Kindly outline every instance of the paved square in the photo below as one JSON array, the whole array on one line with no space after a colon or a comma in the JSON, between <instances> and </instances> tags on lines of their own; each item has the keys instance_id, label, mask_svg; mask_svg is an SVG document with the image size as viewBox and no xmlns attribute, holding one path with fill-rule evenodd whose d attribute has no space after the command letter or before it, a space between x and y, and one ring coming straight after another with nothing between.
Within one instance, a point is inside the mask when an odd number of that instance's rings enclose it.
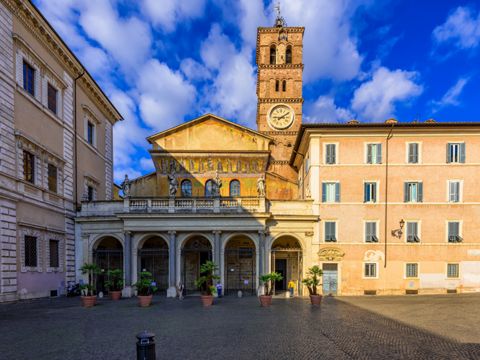
<instances>
[{"instance_id":1,"label":"paved square","mask_svg":"<svg viewBox=\"0 0 480 360\"><path fill-rule=\"evenodd\" d=\"M182 301L156 297L152 308L138 308L136 299L129 299L118 302L103 300L93 309L80 308L80 298L45 299L19 303L0 305L0 359L135 359L135 334L144 329L152 330L156 335L158 358L181 359L366 359L480 359L480 337L479 333L480 313L480 294L464 295L340 298L325 298L321 308L312 308L307 299L275 299L272 308L260 308L256 298L222 298L212 308L202 309L199 298L188 298Z\"/></svg>"}]
</instances>

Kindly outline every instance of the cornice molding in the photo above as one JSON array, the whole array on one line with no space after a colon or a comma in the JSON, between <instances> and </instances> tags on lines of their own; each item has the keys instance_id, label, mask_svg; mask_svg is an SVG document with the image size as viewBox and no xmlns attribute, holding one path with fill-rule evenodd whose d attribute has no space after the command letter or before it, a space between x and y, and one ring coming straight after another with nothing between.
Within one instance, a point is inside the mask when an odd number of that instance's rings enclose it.
<instances>
[{"instance_id":1,"label":"cornice molding","mask_svg":"<svg viewBox=\"0 0 480 360\"><path fill-rule=\"evenodd\" d=\"M304 64L302 63L298 64L258 64L258 68L259 70L274 69L304 69Z\"/></svg>"},{"instance_id":2,"label":"cornice molding","mask_svg":"<svg viewBox=\"0 0 480 360\"><path fill-rule=\"evenodd\" d=\"M303 103L305 99L301 98L258 98L258 103Z\"/></svg>"}]
</instances>

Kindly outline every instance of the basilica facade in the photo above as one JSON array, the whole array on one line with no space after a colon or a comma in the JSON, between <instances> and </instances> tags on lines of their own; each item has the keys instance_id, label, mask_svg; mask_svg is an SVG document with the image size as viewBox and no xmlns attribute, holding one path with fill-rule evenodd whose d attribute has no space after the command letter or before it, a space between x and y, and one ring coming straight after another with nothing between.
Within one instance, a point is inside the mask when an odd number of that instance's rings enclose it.
<instances>
[{"instance_id":1,"label":"basilica facade","mask_svg":"<svg viewBox=\"0 0 480 360\"><path fill-rule=\"evenodd\" d=\"M257 34L257 129L250 129L212 114L207 114L146 138L155 169L153 173L134 179L126 179L122 185L124 198L116 201L85 201L76 219L76 263L95 262L104 270L119 268L124 269L126 294L142 269L152 272L159 288L170 294L181 283L188 294L196 293L195 281L202 263L210 259L219 265L220 281L226 293L256 294L260 291L259 276L272 271L280 272L284 279L275 284L275 291L280 294L291 280L296 284L296 294L305 294L301 281L310 266L319 265L324 271L322 288L325 294L390 294L480 291L480 246L478 218L480 214L480 194L474 187L480 173L480 123L399 122L393 119L377 124L362 124L354 120L344 124L302 124L303 27L287 27L279 17L273 27L259 28ZM96 286L103 291L107 275L100 275Z\"/></svg>"}]
</instances>

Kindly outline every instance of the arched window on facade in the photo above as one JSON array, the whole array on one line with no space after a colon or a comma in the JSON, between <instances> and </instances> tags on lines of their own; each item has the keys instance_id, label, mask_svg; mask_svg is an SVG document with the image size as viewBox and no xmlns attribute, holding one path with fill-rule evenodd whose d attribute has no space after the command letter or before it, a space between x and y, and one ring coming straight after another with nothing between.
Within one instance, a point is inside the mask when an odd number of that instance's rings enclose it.
<instances>
[{"instance_id":1,"label":"arched window on facade","mask_svg":"<svg viewBox=\"0 0 480 360\"><path fill-rule=\"evenodd\" d=\"M279 80L276 80L275 83L275 91L278 92L279 90Z\"/></svg>"},{"instance_id":2,"label":"arched window on facade","mask_svg":"<svg viewBox=\"0 0 480 360\"><path fill-rule=\"evenodd\" d=\"M240 195L240 182L237 180L233 180L230 182L229 191L230 197L239 197Z\"/></svg>"},{"instance_id":3,"label":"arched window on facade","mask_svg":"<svg viewBox=\"0 0 480 360\"><path fill-rule=\"evenodd\" d=\"M208 180L207 181L205 184L205 197L213 197L214 195L214 183L212 179Z\"/></svg>"},{"instance_id":4,"label":"arched window on facade","mask_svg":"<svg viewBox=\"0 0 480 360\"><path fill-rule=\"evenodd\" d=\"M275 45L272 45L270 48L270 64L276 64L276 49Z\"/></svg>"},{"instance_id":5,"label":"arched window on facade","mask_svg":"<svg viewBox=\"0 0 480 360\"><path fill-rule=\"evenodd\" d=\"M286 64L291 64L292 62L292 50L291 46L288 46L286 50Z\"/></svg>"},{"instance_id":6,"label":"arched window on facade","mask_svg":"<svg viewBox=\"0 0 480 360\"><path fill-rule=\"evenodd\" d=\"M287 84L286 80L283 80L282 83L282 91L285 92L286 90L286 86Z\"/></svg>"},{"instance_id":7,"label":"arched window on facade","mask_svg":"<svg viewBox=\"0 0 480 360\"><path fill-rule=\"evenodd\" d=\"M192 184L190 180L186 179L181 182L181 193L183 197L191 197L192 195Z\"/></svg>"}]
</instances>

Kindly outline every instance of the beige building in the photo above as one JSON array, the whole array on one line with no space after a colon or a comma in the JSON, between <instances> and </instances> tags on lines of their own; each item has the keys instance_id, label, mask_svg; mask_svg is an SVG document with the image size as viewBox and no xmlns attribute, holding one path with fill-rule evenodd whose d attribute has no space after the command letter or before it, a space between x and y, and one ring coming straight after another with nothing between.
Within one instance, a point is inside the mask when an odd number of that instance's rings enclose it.
<instances>
[{"instance_id":1,"label":"beige building","mask_svg":"<svg viewBox=\"0 0 480 360\"><path fill-rule=\"evenodd\" d=\"M0 280L0 301L55 295L63 292L67 281L75 280L75 230L74 219L77 206L83 200L112 199L113 184L112 127L121 116L82 65L40 13L30 1L0 0L0 115L1 132L0 147L0 229L1 233Z\"/></svg>"},{"instance_id":2,"label":"beige building","mask_svg":"<svg viewBox=\"0 0 480 360\"><path fill-rule=\"evenodd\" d=\"M174 287L181 283L189 294L197 292L193 282L199 275L200 264L211 258L219 265L220 280L227 294L239 291L254 294L261 290L258 276L271 271L281 272L285 279L275 284L277 293L284 291L290 279L296 283L297 293L305 293L301 282L310 266L319 265L324 269L323 292L334 294L393 294L459 291L480 291L480 244L477 221L480 210L479 194L474 185L480 170L480 123L397 123L394 119L381 124L360 124L355 121L344 124L302 125L302 52L304 27L287 27L279 17L273 27L259 28L257 35L257 130L251 130L209 113L191 121L149 137L148 142L156 172L124 183L125 200L84 202L78 217L77 259L96 263L104 269L121 268L125 271L126 294L142 269L151 271L161 290L167 290L167 295L175 295ZM98 280L98 290L103 290L106 278L103 274Z\"/></svg>"}]
</instances>

